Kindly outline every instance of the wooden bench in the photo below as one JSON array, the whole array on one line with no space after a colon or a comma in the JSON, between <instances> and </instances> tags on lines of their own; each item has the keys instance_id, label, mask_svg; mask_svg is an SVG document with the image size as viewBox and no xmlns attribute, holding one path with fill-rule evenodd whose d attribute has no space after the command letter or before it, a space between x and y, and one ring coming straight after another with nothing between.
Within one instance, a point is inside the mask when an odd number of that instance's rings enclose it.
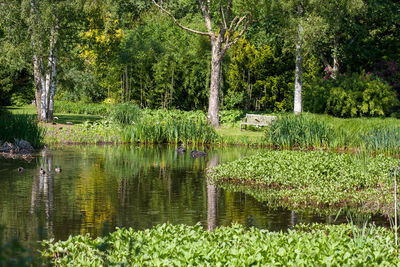
<instances>
[{"instance_id":1,"label":"wooden bench","mask_svg":"<svg viewBox=\"0 0 400 267\"><path fill-rule=\"evenodd\" d=\"M240 124L240 130L242 130L242 125L246 126L245 127L245 129L247 125L260 126L268 126L277 118L276 116L266 115L248 114L246 114L245 121L242 121Z\"/></svg>"}]
</instances>

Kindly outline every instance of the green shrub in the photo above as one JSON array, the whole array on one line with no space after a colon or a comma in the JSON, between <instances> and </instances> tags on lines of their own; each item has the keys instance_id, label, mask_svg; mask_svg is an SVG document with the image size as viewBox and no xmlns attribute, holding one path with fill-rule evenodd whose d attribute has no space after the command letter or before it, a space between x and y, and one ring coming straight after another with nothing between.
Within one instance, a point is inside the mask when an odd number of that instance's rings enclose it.
<instances>
[{"instance_id":1,"label":"green shrub","mask_svg":"<svg viewBox=\"0 0 400 267\"><path fill-rule=\"evenodd\" d=\"M215 266L361 266L399 266L399 261L394 244L394 234L385 228L372 226L366 231L352 224L334 225L315 224L311 225L297 225L294 229L287 232L274 232L253 228L247 229L239 224L231 227L220 227L212 231L204 230L200 224L193 226L164 224L142 231L135 231L131 228L127 229L119 229L102 238L93 239L88 235L82 235L71 237L65 241L44 241L45 250L41 254L51 260L55 266L67 266L71 265L86 266Z\"/></svg>"},{"instance_id":2,"label":"green shrub","mask_svg":"<svg viewBox=\"0 0 400 267\"><path fill-rule=\"evenodd\" d=\"M315 81L311 88L307 88L304 99L305 106L305 110L320 113L324 112L339 117L385 116L390 114L392 108L398 105L398 100L395 92L393 92L388 84L373 75L362 72L362 74L354 73L350 76L343 75L339 75L335 78L330 77L330 75L325 76L323 80Z\"/></svg>"},{"instance_id":3,"label":"green shrub","mask_svg":"<svg viewBox=\"0 0 400 267\"><path fill-rule=\"evenodd\" d=\"M334 135L331 126L327 123L309 114L304 114L300 115L287 115L278 117L278 119L274 121L266 131L266 139L268 144L281 147L301 147L328 146L333 139Z\"/></svg>"},{"instance_id":4,"label":"green shrub","mask_svg":"<svg viewBox=\"0 0 400 267\"><path fill-rule=\"evenodd\" d=\"M29 142L32 146L36 148L41 147L45 134L45 129L39 126L35 115L17 114L13 114L6 112L0 114L0 140L3 141L14 142L14 139L22 139Z\"/></svg>"},{"instance_id":5,"label":"green shrub","mask_svg":"<svg viewBox=\"0 0 400 267\"><path fill-rule=\"evenodd\" d=\"M246 113L244 110L223 110L219 112L220 118L220 123L223 124L234 124L240 121L241 119L241 118L245 117Z\"/></svg>"},{"instance_id":6,"label":"green shrub","mask_svg":"<svg viewBox=\"0 0 400 267\"><path fill-rule=\"evenodd\" d=\"M116 104L112 106L109 116L110 120L111 120L118 123L124 124L128 124L137 123L141 120L142 114L141 110L138 105L131 103L123 103L121 104Z\"/></svg>"}]
</instances>

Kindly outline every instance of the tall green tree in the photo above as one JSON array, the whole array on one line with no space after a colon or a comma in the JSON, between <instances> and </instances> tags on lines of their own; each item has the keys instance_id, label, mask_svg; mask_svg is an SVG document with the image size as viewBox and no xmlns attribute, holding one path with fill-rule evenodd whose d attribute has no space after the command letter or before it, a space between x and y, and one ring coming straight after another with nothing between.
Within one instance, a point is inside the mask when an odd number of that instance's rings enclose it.
<instances>
[{"instance_id":1,"label":"tall green tree","mask_svg":"<svg viewBox=\"0 0 400 267\"><path fill-rule=\"evenodd\" d=\"M172 17L176 25L185 30L200 35L206 36L210 39L211 47L211 60L210 83L208 111L207 118L210 123L215 127L219 127L219 98L221 82L222 58L226 52L245 32L253 18L257 14L256 9L261 6L259 1L245 0L238 1L228 0L210 1L198 0L199 5L198 9L204 20L205 31L191 28L184 25L178 20L177 16L170 11L174 4L183 7L191 6L185 1L170 1L166 4L152 0L155 5L164 13Z\"/></svg>"}]
</instances>

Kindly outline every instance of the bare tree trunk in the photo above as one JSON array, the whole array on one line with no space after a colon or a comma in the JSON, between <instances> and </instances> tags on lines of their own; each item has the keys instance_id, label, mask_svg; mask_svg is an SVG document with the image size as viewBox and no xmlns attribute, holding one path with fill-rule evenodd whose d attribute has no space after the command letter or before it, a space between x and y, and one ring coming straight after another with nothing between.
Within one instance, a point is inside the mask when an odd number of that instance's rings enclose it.
<instances>
[{"instance_id":1,"label":"bare tree trunk","mask_svg":"<svg viewBox=\"0 0 400 267\"><path fill-rule=\"evenodd\" d=\"M40 60L36 53L37 52L33 52L33 69L35 88L35 101L38 119L40 119L41 109L41 100L42 84L41 71L42 65Z\"/></svg>"},{"instance_id":2,"label":"bare tree trunk","mask_svg":"<svg viewBox=\"0 0 400 267\"><path fill-rule=\"evenodd\" d=\"M170 96L169 94L170 101L169 101L172 106L173 99L174 83L174 78L175 66L172 70L171 82L170 87Z\"/></svg>"},{"instance_id":3,"label":"bare tree trunk","mask_svg":"<svg viewBox=\"0 0 400 267\"><path fill-rule=\"evenodd\" d=\"M334 40L334 44L333 61L333 73L335 77L336 77L339 71L338 51L339 47L339 39L337 34L335 34Z\"/></svg>"},{"instance_id":4,"label":"bare tree trunk","mask_svg":"<svg viewBox=\"0 0 400 267\"><path fill-rule=\"evenodd\" d=\"M40 55L41 49L41 42L38 36L38 30L37 28L40 20L37 8L37 4L35 0L31 0L30 3L31 7L32 25L31 39L33 63L33 69L35 88L35 96L37 115L38 119L42 118L41 117L41 98L42 90L44 89L43 84L44 77L43 77L43 65L42 56Z\"/></svg>"},{"instance_id":5,"label":"bare tree trunk","mask_svg":"<svg viewBox=\"0 0 400 267\"><path fill-rule=\"evenodd\" d=\"M54 48L52 64L52 76L50 88L49 102L47 116L48 121L53 122L54 100L56 86L57 66L57 48Z\"/></svg>"},{"instance_id":6,"label":"bare tree trunk","mask_svg":"<svg viewBox=\"0 0 400 267\"><path fill-rule=\"evenodd\" d=\"M212 50L211 59L211 69L210 86L209 105L207 117L209 123L214 127L219 127L219 93L221 85L221 79L222 57L223 55L221 50L223 41L223 37L225 34L225 30L221 29L220 33L219 33L218 37L211 37Z\"/></svg>"},{"instance_id":7,"label":"bare tree trunk","mask_svg":"<svg viewBox=\"0 0 400 267\"><path fill-rule=\"evenodd\" d=\"M302 33L303 29L300 23L299 22L298 29L298 40L296 44L296 56L295 79L294 100L294 114L300 114L302 111L302 72L303 74L302 63L303 60L302 55L302 42L303 44ZM300 17L302 16L304 11L302 6L300 5L299 4L298 11Z\"/></svg>"}]
</instances>

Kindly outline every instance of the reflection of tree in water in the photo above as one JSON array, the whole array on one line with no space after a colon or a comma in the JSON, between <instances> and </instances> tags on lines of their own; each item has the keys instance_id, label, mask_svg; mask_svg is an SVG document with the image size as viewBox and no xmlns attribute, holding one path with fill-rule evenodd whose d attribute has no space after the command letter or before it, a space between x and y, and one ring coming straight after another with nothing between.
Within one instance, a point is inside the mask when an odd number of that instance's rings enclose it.
<instances>
[{"instance_id":1,"label":"reflection of tree in water","mask_svg":"<svg viewBox=\"0 0 400 267\"><path fill-rule=\"evenodd\" d=\"M217 224L217 189L215 185L210 181L207 178L207 225L208 225L207 229L211 231L212 231L216 228ZM211 168L217 166L218 164L218 154L214 154L211 160L207 163L207 168Z\"/></svg>"},{"instance_id":2,"label":"reflection of tree in water","mask_svg":"<svg viewBox=\"0 0 400 267\"><path fill-rule=\"evenodd\" d=\"M37 173L38 174L34 176L32 184L31 205L30 212L33 216L34 214L39 215L40 213L40 208L42 204L44 204L45 222L45 228L47 231L47 238L53 238L54 236L53 218L54 208L54 197L53 174L53 156L50 151L44 149L42 152L41 165L45 172L44 174L40 173L38 169ZM39 218L39 216L35 216L37 221ZM37 224L40 225L40 223Z\"/></svg>"},{"instance_id":3,"label":"reflection of tree in water","mask_svg":"<svg viewBox=\"0 0 400 267\"><path fill-rule=\"evenodd\" d=\"M92 164L86 168L81 170L80 175L76 183L75 192L77 205L82 216L80 230L81 234L88 233L88 232L95 235L102 235L103 227L106 223L112 223L115 212L115 200L109 190L108 177L104 174L103 159L100 158Z\"/></svg>"}]
</instances>

